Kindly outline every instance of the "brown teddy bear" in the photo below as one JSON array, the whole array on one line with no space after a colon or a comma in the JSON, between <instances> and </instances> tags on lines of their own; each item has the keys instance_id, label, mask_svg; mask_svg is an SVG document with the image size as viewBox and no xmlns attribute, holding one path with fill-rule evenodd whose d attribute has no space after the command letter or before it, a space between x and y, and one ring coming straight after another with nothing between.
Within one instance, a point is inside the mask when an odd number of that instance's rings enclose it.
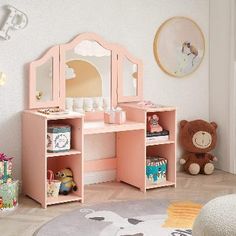
<instances>
[{"instance_id":1,"label":"brown teddy bear","mask_svg":"<svg viewBox=\"0 0 236 236\"><path fill-rule=\"evenodd\" d=\"M218 125L214 122L209 123L203 120L198 120L190 121L182 120L180 123L180 142L182 146L186 152L180 160L180 164L184 166L184 170L190 174L195 175L200 173L209 175L213 173L214 169L213 161L217 161L217 158L208 152L214 149L216 145L217 137L216 130Z\"/></svg>"}]
</instances>

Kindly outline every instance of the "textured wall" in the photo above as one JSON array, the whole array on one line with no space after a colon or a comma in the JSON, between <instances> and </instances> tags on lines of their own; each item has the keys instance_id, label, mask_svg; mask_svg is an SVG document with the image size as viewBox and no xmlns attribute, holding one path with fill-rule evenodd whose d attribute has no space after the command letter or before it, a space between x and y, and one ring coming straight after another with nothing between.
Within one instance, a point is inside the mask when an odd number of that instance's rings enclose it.
<instances>
[{"instance_id":1,"label":"textured wall","mask_svg":"<svg viewBox=\"0 0 236 236\"><path fill-rule=\"evenodd\" d=\"M7 4L12 5L28 14L29 22L28 27L23 30L12 32L12 39L8 41L0 41L0 69L8 75L8 82L4 87L0 87L0 150L15 157L16 177L20 178L21 167L21 111L27 107L28 85L28 63L39 57L49 48L53 45L67 42L81 32L94 32L102 36L109 41L118 43L128 48L132 54L143 60L144 64L144 97L158 103L174 105L178 108L178 120L182 119L209 118L209 68L208 40L209 22L209 0L203 0L95 0L40 0L0 0L0 26L5 13L1 7ZM174 16L188 16L197 22L205 35L206 45L206 52L203 62L198 70L189 77L182 79L176 79L164 74L156 64L153 53L153 41L156 31L163 21Z\"/></svg>"}]
</instances>

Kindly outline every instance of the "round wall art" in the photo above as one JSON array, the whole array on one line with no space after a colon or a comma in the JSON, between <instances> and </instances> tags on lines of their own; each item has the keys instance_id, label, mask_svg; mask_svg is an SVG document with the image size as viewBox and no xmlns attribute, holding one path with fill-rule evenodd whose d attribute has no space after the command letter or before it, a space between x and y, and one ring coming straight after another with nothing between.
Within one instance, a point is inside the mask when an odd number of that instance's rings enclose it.
<instances>
[{"instance_id":1,"label":"round wall art","mask_svg":"<svg viewBox=\"0 0 236 236\"><path fill-rule=\"evenodd\" d=\"M205 45L203 33L199 27L195 22L188 18L184 17L173 17L164 22L160 27L157 32L154 41L154 54L157 62L163 71L172 76L177 77L183 77L190 74L198 68L203 58L205 49Z\"/></svg>"}]
</instances>

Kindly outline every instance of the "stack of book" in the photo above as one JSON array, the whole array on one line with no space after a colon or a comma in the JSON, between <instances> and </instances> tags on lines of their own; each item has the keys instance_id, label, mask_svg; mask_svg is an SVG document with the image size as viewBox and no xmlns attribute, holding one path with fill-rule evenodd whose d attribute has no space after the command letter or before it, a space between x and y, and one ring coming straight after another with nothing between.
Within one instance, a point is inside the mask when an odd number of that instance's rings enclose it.
<instances>
[{"instance_id":1,"label":"stack of book","mask_svg":"<svg viewBox=\"0 0 236 236\"><path fill-rule=\"evenodd\" d=\"M146 136L146 140L149 141L165 141L169 140L169 131L164 129L164 130L159 132L155 132L151 133L152 132L147 132Z\"/></svg>"}]
</instances>

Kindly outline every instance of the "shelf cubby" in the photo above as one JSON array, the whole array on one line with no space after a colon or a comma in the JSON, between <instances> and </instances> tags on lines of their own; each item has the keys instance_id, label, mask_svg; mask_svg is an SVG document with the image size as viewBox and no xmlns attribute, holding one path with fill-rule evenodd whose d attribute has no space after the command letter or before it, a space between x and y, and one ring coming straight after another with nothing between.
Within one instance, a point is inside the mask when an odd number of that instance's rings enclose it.
<instances>
[{"instance_id":1,"label":"shelf cubby","mask_svg":"<svg viewBox=\"0 0 236 236\"><path fill-rule=\"evenodd\" d=\"M169 143L167 144L159 145L155 145L146 147L146 155L149 156L154 157L159 156L164 158L167 159L167 166L166 181L156 184L146 184L146 189L149 189L157 187L171 186L175 186L176 180L176 165L175 154L176 152L175 147L175 143Z\"/></svg>"},{"instance_id":2,"label":"shelf cubby","mask_svg":"<svg viewBox=\"0 0 236 236\"><path fill-rule=\"evenodd\" d=\"M24 127L23 141L23 193L40 203L44 209L49 205L73 201L79 201L83 202L83 147L83 118L80 114L56 115L46 115L33 111L25 111L23 114L23 129ZM57 197L47 197L47 170L51 170L55 173L63 168L70 168L73 172L73 178L77 185L78 190L65 196L61 195ZM47 127L52 124L63 124L71 126L71 148L69 151L53 153L47 152Z\"/></svg>"},{"instance_id":3,"label":"shelf cubby","mask_svg":"<svg viewBox=\"0 0 236 236\"><path fill-rule=\"evenodd\" d=\"M71 168L73 175L73 179L77 186L77 191L73 191L67 195L60 195L55 198L51 197L47 197L47 201L45 202L49 205L66 202L75 201L82 201L83 197L83 172L82 149L82 126L83 120L80 118L68 118L66 119L52 120L48 120L47 125L69 125L71 128L71 148L69 151L52 153L47 152L47 169L51 170L55 173L65 168Z\"/></svg>"},{"instance_id":4,"label":"shelf cubby","mask_svg":"<svg viewBox=\"0 0 236 236\"><path fill-rule=\"evenodd\" d=\"M137 166L137 163L139 163L139 168L136 172L141 174L132 181L128 181L133 185L138 187L144 192L149 189L153 189L161 187L172 186L176 186L176 108L174 107L159 105L146 106L135 102L131 103L124 103L119 105L127 112L127 117L136 121L145 123L144 142L145 150L143 158L142 157L138 158L138 154L134 160L130 160L127 156L123 165L126 166L127 164L126 160L130 161L128 166ZM167 180L157 184L149 184L146 180L146 156L159 156L166 158L168 162L167 167ZM159 119L158 123L165 129L169 131L169 135L168 140L151 140L147 139L146 135L147 129L147 117L154 114L158 115ZM126 175L128 175L129 171L128 167L124 167ZM138 148L142 149L142 144L135 146ZM134 139L130 137L129 140Z\"/></svg>"},{"instance_id":5,"label":"shelf cubby","mask_svg":"<svg viewBox=\"0 0 236 236\"><path fill-rule=\"evenodd\" d=\"M49 120L48 120L47 124L47 128L49 125L69 125L71 128L71 150L63 152L59 152L51 153L47 152L47 156L51 157L52 156L60 156L65 154L66 155L76 154L81 153L82 147L82 140L81 142L82 136L82 119L74 118L73 119L69 118L70 119Z\"/></svg>"},{"instance_id":6,"label":"shelf cubby","mask_svg":"<svg viewBox=\"0 0 236 236\"><path fill-rule=\"evenodd\" d=\"M49 202L54 204L58 203L56 201L58 198L59 204L61 200L63 202L68 201L72 201L72 199L79 200L81 200L83 196L83 187L82 174L83 176L82 170L83 162L82 164L82 159L80 154L74 155L64 156L48 158L47 163L47 168L53 171L53 173L56 173L61 170L65 168L70 168L72 171L73 175L73 179L77 186L77 191L73 191L67 195L63 196L64 195L60 195L56 198L48 197L47 198L47 203Z\"/></svg>"},{"instance_id":7,"label":"shelf cubby","mask_svg":"<svg viewBox=\"0 0 236 236\"><path fill-rule=\"evenodd\" d=\"M154 114L157 114L159 118L159 120L158 122L163 128L164 129L169 131L169 139L164 141L159 140L161 141L150 140L146 139L146 142L147 146L150 145L152 145L156 143L156 145L166 143L171 143L175 142L176 124L175 120L176 118L176 111L174 110L167 111L157 111L147 112L147 117Z\"/></svg>"}]
</instances>

